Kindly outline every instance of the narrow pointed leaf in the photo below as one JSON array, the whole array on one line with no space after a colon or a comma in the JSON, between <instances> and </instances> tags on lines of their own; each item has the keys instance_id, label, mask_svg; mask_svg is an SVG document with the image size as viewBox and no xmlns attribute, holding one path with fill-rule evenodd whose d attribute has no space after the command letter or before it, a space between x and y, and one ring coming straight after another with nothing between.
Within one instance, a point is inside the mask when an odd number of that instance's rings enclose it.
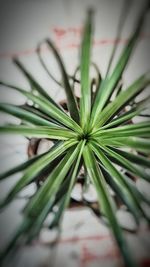
<instances>
[{"instance_id":1,"label":"narrow pointed leaf","mask_svg":"<svg viewBox=\"0 0 150 267\"><path fill-rule=\"evenodd\" d=\"M102 128L94 133L93 134L92 136L95 137L100 137L109 138L127 136L138 136L140 137L145 136L149 137L150 135L150 121L145 121L147 122L143 122L135 124L130 124L118 127L117 127L110 129L103 130Z\"/></svg>"},{"instance_id":2,"label":"narrow pointed leaf","mask_svg":"<svg viewBox=\"0 0 150 267\"><path fill-rule=\"evenodd\" d=\"M75 150L74 148L69 150L65 157L64 157L60 163L47 178L43 185L37 193L31 200L25 211L25 214L27 214L32 217L33 216L42 210L44 206L47 202L58 190L65 177L69 170L71 165L75 160L80 150L81 146L82 143L80 143L76 146Z\"/></svg>"},{"instance_id":3,"label":"narrow pointed leaf","mask_svg":"<svg viewBox=\"0 0 150 267\"><path fill-rule=\"evenodd\" d=\"M48 100L58 108L60 109L60 108L56 102L52 99L42 87L33 77L27 70L23 64L16 58L14 58L13 62L15 63L17 67L18 67L28 80L30 84L32 89L34 89Z\"/></svg>"},{"instance_id":4,"label":"narrow pointed leaf","mask_svg":"<svg viewBox=\"0 0 150 267\"><path fill-rule=\"evenodd\" d=\"M64 128L64 125L53 118L49 116L45 113L42 111L38 109L39 108L34 106L36 105L31 106L27 104L20 106L26 111L28 111L35 114L40 117L59 126L63 126Z\"/></svg>"},{"instance_id":5,"label":"narrow pointed leaf","mask_svg":"<svg viewBox=\"0 0 150 267\"><path fill-rule=\"evenodd\" d=\"M57 126L57 125L33 113L23 109L23 108L13 105L4 103L6 104L1 103L0 106L0 111L7 113L19 118L24 121L24 120L33 124L36 125L49 126L53 127Z\"/></svg>"},{"instance_id":6,"label":"narrow pointed leaf","mask_svg":"<svg viewBox=\"0 0 150 267\"><path fill-rule=\"evenodd\" d=\"M38 126L33 127L18 125L20 126L13 125L15 126L11 126L0 126L0 134L6 133L7 134L20 134L27 137L46 138L52 139L65 140L69 138L77 138L77 134L74 132L70 130L56 126L58 127Z\"/></svg>"},{"instance_id":7,"label":"narrow pointed leaf","mask_svg":"<svg viewBox=\"0 0 150 267\"><path fill-rule=\"evenodd\" d=\"M116 147L127 147L135 149L137 151L142 152L148 154L150 153L150 140L148 139L134 137L130 137L126 138L127 137L121 137L117 138L113 137L111 140L110 138L103 140L104 139L99 139L99 142L103 142L103 144L108 145L112 145Z\"/></svg>"},{"instance_id":8,"label":"narrow pointed leaf","mask_svg":"<svg viewBox=\"0 0 150 267\"><path fill-rule=\"evenodd\" d=\"M55 159L64 152L70 147L74 145L77 142L66 141L65 143L61 143L54 145L47 154L43 156L39 159L34 162L26 171L24 175L22 177L14 186L10 191L6 197L6 199L1 203L1 207L3 207L11 201L15 197L17 193L21 190L35 178L38 173L42 170Z\"/></svg>"},{"instance_id":9,"label":"narrow pointed leaf","mask_svg":"<svg viewBox=\"0 0 150 267\"><path fill-rule=\"evenodd\" d=\"M68 75L67 75L63 61L58 52L56 48L52 42L51 40L47 39L46 42L51 50L52 50L55 57L59 65L61 71L62 77L62 82L66 93L67 101L67 105L71 116L78 124L79 122L79 113L75 96L70 85Z\"/></svg>"},{"instance_id":10,"label":"narrow pointed leaf","mask_svg":"<svg viewBox=\"0 0 150 267\"><path fill-rule=\"evenodd\" d=\"M115 193L117 198L118 197L121 201L122 203L126 205L128 209L133 215L136 223L139 225L139 219L138 221L135 215L134 217L134 211L131 207L129 203L129 199L127 197L125 193L124 195L124 191L120 190L119 186L114 182L111 176L104 166L101 164L100 163L100 167L107 183L109 184ZM130 187L133 192L139 200L139 204L140 203L146 202L144 203L150 204L150 200L145 197L141 192L139 192L134 182L128 177L124 174L124 177L126 181Z\"/></svg>"},{"instance_id":11,"label":"narrow pointed leaf","mask_svg":"<svg viewBox=\"0 0 150 267\"><path fill-rule=\"evenodd\" d=\"M90 56L91 52L92 32L92 12L91 9L88 13L88 14L84 30L82 43L81 50L81 91L80 110L81 122L81 126L87 130L87 124L89 121L90 114L91 108L91 98L90 79L89 73L90 67Z\"/></svg>"},{"instance_id":12,"label":"narrow pointed leaf","mask_svg":"<svg viewBox=\"0 0 150 267\"><path fill-rule=\"evenodd\" d=\"M147 157L142 156L137 154L137 155L134 154L129 152L114 148L111 148L111 151L112 149L115 153L116 152L122 156L126 158L132 162L132 163L140 165L145 167L150 168L150 159Z\"/></svg>"},{"instance_id":13,"label":"narrow pointed leaf","mask_svg":"<svg viewBox=\"0 0 150 267\"><path fill-rule=\"evenodd\" d=\"M123 157L123 156L107 147L103 146L104 145L99 145L106 153L116 160L116 163L128 170L132 173L140 178L147 179L145 180L150 181L150 175L147 174L143 168L141 168L138 166L131 163L130 162L128 159L128 158ZM150 160L149 162L149 167L150 165Z\"/></svg>"},{"instance_id":14,"label":"narrow pointed leaf","mask_svg":"<svg viewBox=\"0 0 150 267\"><path fill-rule=\"evenodd\" d=\"M150 103L150 97L147 97L147 98L143 100L138 103L136 103L130 111L126 112L126 111L121 115L114 119L109 123L108 122L105 126L101 127L104 129L111 128L115 126L119 126L124 123L126 123L132 119L133 118L141 114L141 112L148 108Z\"/></svg>"},{"instance_id":15,"label":"narrow pointed leaf","mask_svg":"<svg viewBox=\"0 0 150 267\"><path fill-rule=\"evenodd\" d=\"M38 235L46 218L50 211L53 205L53 202L51 198L50 198L45 205L44 205L42 210L40 211L42 212L37 213L36 216L32 217L25 216L26 220L29 220L30 224L28 228L27 227L26 238L26 242L29 243Z\"/></svg>"},{"instance_id":16,"label":"narrow pointed leaf","mask_svg":"<svg viewBox=\"0 0 150 267\"><path fill-rule=\"evenodd\" d=\"M92 61L92 66L93 66L96 72L96 76L97 74L96 78L94 78L95 89L93 93L92 87L91 90L91 105L93 105L95 99L98 92L99 86L100 88L100 84L102 81L102 76L97 65L93 62Z\"/></svg>"},{"instance_id":17,"label":"narrow pointed leaf","mask_svg":"<svg viewBox=\"0 0 150 267\"><path fill-rule=\"evenodd\" d=\"M0 180L2 180L16 173L24 171L26 169L36 161L37 159L41 158L43 154L41 155L36 156L32 158L31 158L15 167L4 172L0 174Z\"/></svg>"},{"instance_id":18,"label":"narrow pointed leaf","mask_svg":"<svg viewBox=\"0 0 150 267\"><path fill-rule=\"evenodd\" d=\"M137 201L132 193L131 189L130 188L123 177L123 176L115 167L99 148L94 144L92 143L91 147L97 156L103 164L107 169L110 174L111 174L112 178L117 183L120 188L120 190L125 190L123 191L127 193L126 194L129 200L132 205L132 209L135 209L135 211L137 218L140 216L141 216L141 212L139 208L140 208Z\"/></svg>"},{"instance_id":19,"label":"narrow pointed leaf","mask_svg":"<svg viewBox=\"0 0 150 267\"><path fill-rule=\"evenodd\" d=\"M148 203L146 204L150 205L150 199L145 195L138 190L136 185L134 181L133 183L133 179L132 181L127 175L124 175L124 177L126 181L130 187L133 193L136 197L141 205L141 202L143 205L143 202Z\"/></svg>"},{"instance_id":20,"label":"narrow pointed leaf","mask_svg":"<svg viewBox=\"0 0 150 267\"><path fill-rule=\"evenodd\" d=\"M125 107L132 99L146 88L150 83L150 73L146 73L148 74L143 75L139 78L125 90L120 93L115 99L112 103L108 104L99 115L94 117L95 118L94 120L93 127L95 124L95 128L97 128L104 125L109 119L114 117L118 111L119 111Z\"/></svg>"},{"instance_id":21,"label":"narrow pointed leaf","mask_svg":"<svg viewBox=\"0 0 150 267\"><path fill-rule=\"evenodd\" d=\"M53 81L60 86L63 86L62 82L58 81L50 71L46 65L42 57L41 52L41 47L42 43L40 43L37 48L37 54L40 62L44 69Z\"/></svg>"},{"instance_id":22,"label":"narrow pointed leaf","mask_svg":"<svg viewBox=\"0 0 150 267\"><path fill-rule=\"evenodd\" d=\"M110 226L115 237L121 252L122 252L123 257L125 262L128 267L135 266L136 266L132 259L132 258L129 251L128 252L128 247L124 238L123 233L117 221L115 214L115 210L112 204L112 200L109 193L103 176L94 157L93 152L89 149L88 145L87 145L83 153L85 163L90 177L97 191L98 200L101 208L104 213L108 219L109 221Z\"/></svg>"},{"instance_id":23,"label":"narrow pointed leaf","mask_svg":"<svg viewBox=\"0 0 150 267\"><path fill-rule=\"evenodd\" d=\"M0 263L2 267L4 263L5 265L5 260L7 260L7 258L10 253L11 252L17 248L15 246L17 242L20 238L22 234L23 233L27 230L30 224L30 221L26 219L24 219L22 223L20 225L16 230L12 238L11 237L11 241L8 244L3 251L0 252Z\"/></svg>"},{"instance_id":24,"label":"narrow pointed leaf","mask_svg":"<svg viewBox=\"0 0 150 267\"><path fill-rule=\"evenodd\" d=\"M122 124L129 122L129 121L140 113L140 111L136 111L134 110L132 111L126 112L120 116L119 116L113 120L103 126L102 129L113 128L121 125Z\"/></svg>"},{"instance_id":25,"label":"narrow pointed leaf","mask_svg":"<svg viewBox=\"0 0 150 267\"><path fill-rule=\"evenodd\" d=\"M72 190L74 185L77 178L77 176L79 169L80 162L83 150L85 145L85 141L82 141L82 145L76 162L75 163L72 167L72 169L70 175L70 180L69 185L67 191L62 199L59 207L59 211L56 214L49 227L52 228L55 226L58 226L59 224L62 220L63 215L66 208L68 207L71 195Z\"/></svg>"},{"instance_id":26,"label":"narrow pointed leaf","mask_svg":"<svg viewBox=\"0 0 150 267\"><path fill-rule=\"evenodd\" d=\"M11 88L16 90L25 96L29 99L31 100L39 106L41 110L51 117L55 119L59 122L64 124L66 126L74 130L75 128L80 134L82 131L78 124L70 117L64 112L63 111L58 109L57 107L47 100L42 96L36 96L31 93L17 87L12 85L12 86L6 83L1 81L0 84Z\"/></svg>"},{"instance_id":27,"label":"narrow pointed leaf","mask_svg":"<svg viewBox=\"0 0 150 267\"><path fill-rule=\"evenodd\" d=\"M116 37L116 41L113 46L113 47L109 61L108 66L107 68L105 77L107 77L110 71L113 61L114 58L118 47L118 42L121 36L122 30L128 13L130 6L130 1L128 0L129 1L124 1L123 4L119 18L119 22L118 24Z\"/></svg>"},{"instance_id":28,"label":"narrow pointed leaf","mask_svg":"<svg viewBox=\"0 0 150 267\"><path fill-rule=\"evenodd\" d=\"M148 2L142 11L137 24L135 30L124 49L115 67L113 72L110 77L107 77L101 85L97 96L95 100L94 106L92 112L92 118L93 122L97 120L101 111L105 105L112 93L114 89L118 83L127 64L130 58L130 56L137 41L143 25L145 17L145 15L147 12L149 5L149 3Z\"/></svg>"},{"instance_id":29,"label":"narrow pointed leaf","mask_svg":"<svg viewBox=\"0 0 150 267\"><path fill-rule=\"evenodd\" d=\"M139 224L139 217L137 217L137 213L135 211L131 202L126 194L127 193L123 190L120 190L120 186L112 179L112 177L108 171L104 166L104 165L101 164L103 163L99 163L100 165L100 167L106 181L111 187L115 193L117 198L119 198L120 201L124 204L125 204L128 209L133 215L135 221L138 226Z\"/></svg>"}]
</instances>

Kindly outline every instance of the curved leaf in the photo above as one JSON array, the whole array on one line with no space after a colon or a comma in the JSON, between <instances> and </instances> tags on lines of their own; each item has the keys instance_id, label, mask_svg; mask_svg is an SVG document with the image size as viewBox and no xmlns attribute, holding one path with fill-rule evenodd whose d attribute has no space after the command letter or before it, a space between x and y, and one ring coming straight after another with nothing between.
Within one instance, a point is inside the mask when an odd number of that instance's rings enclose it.
<instances>
[{"instance_id":1,"label":"curved leaf","mask_svg":"<svg viewBox=\"0 0 150 267\"><path fill-rule=\"evenodd\" d=\"M55 56L60 68L62 76L62 80L63 86L65 90L67 98L67 105L71 116L78 124L79 122L79 113L75 96L70 85L68 75L67 75L63 61L58 52L56 48L52 42L51 40L47 39L46 42L51 50L53 51L54 55Z\"/></svg>"},{"instance_id":2,"label":"curved leaf","mask_svg":"<svg viewBox=\"0 0 150 267\"><path fill-rule=\"evenodd\" d=\"M32 89L34 89L48 100L54 105L58 108L60 109L60 107L47 93L42 87L33 77L27 70L23 64L16 58L14 58L13 61L16 65L21 71L25 76L29 82L31 86Z\"/></svg>"}]
</instances>

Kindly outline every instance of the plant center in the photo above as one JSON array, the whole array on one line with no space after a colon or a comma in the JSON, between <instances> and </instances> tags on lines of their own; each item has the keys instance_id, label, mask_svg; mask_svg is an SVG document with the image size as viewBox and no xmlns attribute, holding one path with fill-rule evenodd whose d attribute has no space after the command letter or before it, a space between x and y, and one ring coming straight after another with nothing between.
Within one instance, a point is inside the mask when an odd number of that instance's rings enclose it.
<instances>
[{"instance_id":1,"label":"plant center","mask_svg":"<svg viewBox=\"0 0 150 267\"><path fill-rule=\"evenodd\" d=\"M82 133L84 134L80 135L78 139L79 141L84 140L86 141L86 144L89 140L89 133Z\"/></svg>"}]
</instances>

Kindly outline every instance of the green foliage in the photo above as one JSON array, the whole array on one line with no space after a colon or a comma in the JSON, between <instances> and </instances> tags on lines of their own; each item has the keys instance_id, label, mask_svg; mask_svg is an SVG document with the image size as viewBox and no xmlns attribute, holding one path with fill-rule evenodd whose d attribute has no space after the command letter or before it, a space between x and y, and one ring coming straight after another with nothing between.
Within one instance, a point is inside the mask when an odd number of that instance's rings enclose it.
<instances>
[{"instance_id":1,"label":"green foliage","mask_svg":"<svg viewBox=\"0 0 150 267\"><path fill-rule=\"evenodd\" d=\"M34 106L17 106L4 103L0 103L0 111L10 114L21 119L23 125L5 125L0 127L0 133L13 134L18 134L26 137L45 138L52 140L54 144L52 148L47 152L39 156L36 156L4 173L0 174L0 180L3 180L12 175L22 171L23 175L0 204L1 209L7 205L16 198L18 193L30 183L35 183L38 176L42 172L55 161L57 160L57 164L48 169L48 176L32 197L28 202L23 212L24 219L11 241L1 255L2 262L8 254L16 247L19 242L27 243L38 235L47 216L50 212L54 212L54 218L48 228L59 227L66 208L69 206L72 190L77 180L80 169L84 165L85 179L88 174L91 183L95 186L100 207L100 213L107 217L110 227L116 239L126 266L136 266L132 258L122 230L116 218L116 205L109 192L107 185L108 182L122 202L133 215L138 225L141 217L144 217L149 223L149 219L142 207L143 202L150 203L148 199L140 193L135 185L135 182L128 177L125 172L118 171L116 165L120 166L132 176L141 179L150 180L150 175L145 171L145 167L150 169L150 161L148 157L150 150L150 120L134 124L132 118L140 115L148 108L149 100L147 98L137 103L134 98L146 89L150 82L150 73L144 74L135 81L127 88L123 90L118 86L140 33L146 11L146 7L140 17L135 30L120 56L120 57L111 75L109 74L115 48L114 49L108 67L105 78L101 77L98 67L91 60L92 37L93 31L93 18L92 11L88 12L83 35L83 39L81 47L81 61L80 66L76 69L81 71L81 81L68 75L62 59L53 43L49 40L45 41L54 54L60 68L62 79L59 83L50 73L50 77L63 87L66 94L68 113L48 95L18 59L14 59L14 62L28 80L31 86L30 92L2 81L0 83L2 85L16 90L28 99L32 100ZM93 83L89 74L91 64L93 64L97 73L97 81L95 94L91 87ZM79 103L74 91L74 83L77 82L81 85L81 98ZM40 53L40 44L37 50L40 61L48 73ZM55 206L58 206L57 212L53 211ZM130 106L130 110L126 111L126 106ZM70 79L74 82L71 86ZM115 98L111 98L114 93Z\"/></svg>"}]
</instances>

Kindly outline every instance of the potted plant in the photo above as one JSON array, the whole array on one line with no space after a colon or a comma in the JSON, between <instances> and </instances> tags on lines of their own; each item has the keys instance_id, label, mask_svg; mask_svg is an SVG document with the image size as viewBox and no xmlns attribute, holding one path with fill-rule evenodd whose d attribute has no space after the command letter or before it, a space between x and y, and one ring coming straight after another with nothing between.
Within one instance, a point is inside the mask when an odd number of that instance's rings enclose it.
<instances>
[{"instance_id":1,"label":"potted plant","mask_svg":"<svg viewBox=\"0 0 150 267\"><path fill-rule=\"evenodd\" d=\"M38 184L37 191L28 202L23 212L24 219L11 241L1 255L2 262L19 243L29 243L38 235L47 216L57 205L57 210L48 228L59 227L64 213L69 204L72 190L79 177L80 169L84 168L83 180L86 184L87 173L96 190L101 214L106 217L107 222L113 233L126 266L136 266L125 239L115 214L117 206L108 189L107 184L112 188L116 195L116 199L125 204L128 210L132 213L137 224L143 216L148 223L149 219L142 206L143 201L149 204L149 200L135 187L135 178L149 181L150 175L145 171L145 167L150 168L150 161L148 157L150 150L150 121L146 121L134 124L132 119L142 114L147 108L150 98L146 98L142 101L136 102L135 98L150 84L150 73L143 74L124 90L120 87L120 82L141 30L147 10L146 6L140 17L134 32L124 48L112 72L110 72L112 62L116 47L114 49L108 67L106 76L101 78L99 71L95 65L98 75L97 81L90 79L91 54L93 23L93 11L88 12L83 34L80 62L80 80L76 79L76 75L70 77L67 73L62 59L51 39L46 39L45 42L52 51L59 65L62 77L60 85L64 88L66 95L66 105L56 103L38 83L18 59L14 59L14 62L25 75L31 86L32 91L28 92L16 86L1 81L0 85L12 88L33 102L33 105L16 106L4 103L0 103L0 110L21 119L23 123L19 125L5 125L0 127L0 133L19 134L29 138L35 138L39 140L45 138L52 141L52 146L47 152L40 155L34 155L22 164L0 175L0 181L22 170L23 175L0 204L1 209L10 203L22 189L31 183L37 183L37 179L42 179L42 184ZM75 82L80 83L81 97L77 99L73 88ZM41 43L36 50L44 67L48 71L41 57ZM120 166L126 170L129 175L119 171L116 165ZM130 106L130 110L126 111L126 106ZM74 81L72 86L70 80ZM53 80L56 79L50 74Z\"/></svg>"}]
</instances>

